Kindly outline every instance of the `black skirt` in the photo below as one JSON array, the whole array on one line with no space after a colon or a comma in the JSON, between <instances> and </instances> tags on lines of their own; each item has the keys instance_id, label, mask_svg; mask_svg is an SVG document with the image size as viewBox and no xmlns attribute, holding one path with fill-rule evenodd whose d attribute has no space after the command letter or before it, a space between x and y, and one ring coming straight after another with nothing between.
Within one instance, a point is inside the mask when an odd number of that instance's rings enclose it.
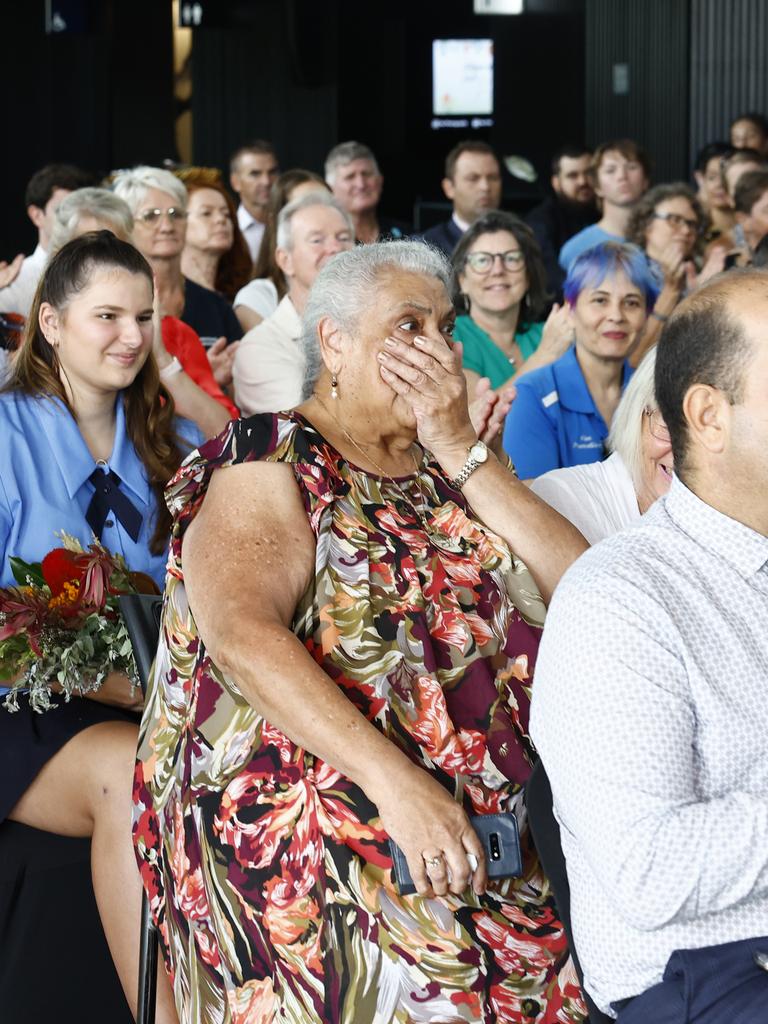
<instances>
[{"instance_id":1,"label":"black skirt","mask_svg":"<svg viewBox=\"0 0 768 1024\"><path fill-rule=\"evenodd\" d=\"M5 819L45 764L73 737L90 726L112 721L125 721L138 726L140 719L139 715L84 698L73 697L68 703L58 697L58 706L41 714L32 710L25 697L20 697L18 711L11 713L0 703L0 822Z\"/></svg>"}]
</instances>

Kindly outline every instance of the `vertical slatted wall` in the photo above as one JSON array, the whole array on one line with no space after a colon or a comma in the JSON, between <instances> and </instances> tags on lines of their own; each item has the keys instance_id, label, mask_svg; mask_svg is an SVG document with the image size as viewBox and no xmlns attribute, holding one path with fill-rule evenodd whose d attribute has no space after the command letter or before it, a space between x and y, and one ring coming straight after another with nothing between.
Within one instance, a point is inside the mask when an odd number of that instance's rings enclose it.
<instances>
[{"instance_id":1,"label":"vertical slatted wall","mask_svg":"<svg viewBox=\"0 0 768 1024\"><path fill-rule=\"evenodd\" d=\"M586 117L587 141L593 145L607 139L624 136L633 137L649 151L653 160L655 181L686 179L688 175L688 104L689 82L688 47L689 0L586 0ZM615 94L613 76L615 64L628 64L629 88L626 95ZM727 7L732 0L710 0Z\"/></svg>"},{"instance_id":2,"label":"vertical slatted wall","mask_svg":"<svg viewBox=\"0 0 768 1024\"><path fill-rule=\"evenodd\" d=\"M768 114L768 0L691 0L691 80L690 151L692 159L703 144L716 139L727 139L729 123L738 113L753 109Z\"/></svg>"}]
</instances>

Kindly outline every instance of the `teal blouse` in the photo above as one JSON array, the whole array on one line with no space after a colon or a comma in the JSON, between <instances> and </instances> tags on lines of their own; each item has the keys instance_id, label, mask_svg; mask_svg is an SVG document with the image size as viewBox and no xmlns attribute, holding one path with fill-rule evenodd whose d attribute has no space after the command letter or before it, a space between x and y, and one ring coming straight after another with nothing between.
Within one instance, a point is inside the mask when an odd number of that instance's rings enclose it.
<instances>
[{"instance_id":1,"label":"teal blouse","mask_svg":"<svg viewBox=\"0 0 768 1024\"><path fill-rule=\"evenodd\" d=\"M508 357L485 332L469 316L463 315L457 318L453 339L463 344L463 367L481 376L490 378L492 388L497 389L514 376L516 370L510 363ZM537 349L540 343L544 325L542 321L530 325L525 331L517 332L515 338L521 352L523 360L527 360Z\"/></svg>"}]
</instances>

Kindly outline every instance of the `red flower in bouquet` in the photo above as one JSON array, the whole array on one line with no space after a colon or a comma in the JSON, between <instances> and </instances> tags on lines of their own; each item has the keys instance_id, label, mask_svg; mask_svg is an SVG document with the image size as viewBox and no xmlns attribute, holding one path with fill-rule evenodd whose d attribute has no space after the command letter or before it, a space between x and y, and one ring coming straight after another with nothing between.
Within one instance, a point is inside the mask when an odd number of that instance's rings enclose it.
<instances>
[{"instance_id":1,"label":"red flower in bouquet","mask_svg":"<svg viewBox=\"0 0 768 1024\"><path fill-rule=\"evenodd\" d=\"M54 706L49 699L55 689L66 697L96 689L111 671L123 672L135 680L135 667L130 642L118 612L117 598L120 594L157 592L154 582L143 574L131 574L121 556L113 555L96 541L85 551L75 538L61 534L65 546L51 550L39 564L31 564L12 557L9 563L19 586L0 589L0 678L11 682L11 691L4 703L12 711L17 705L16 693L26 690L31 705L38 711Z\"/></svg>"}]
</instances>

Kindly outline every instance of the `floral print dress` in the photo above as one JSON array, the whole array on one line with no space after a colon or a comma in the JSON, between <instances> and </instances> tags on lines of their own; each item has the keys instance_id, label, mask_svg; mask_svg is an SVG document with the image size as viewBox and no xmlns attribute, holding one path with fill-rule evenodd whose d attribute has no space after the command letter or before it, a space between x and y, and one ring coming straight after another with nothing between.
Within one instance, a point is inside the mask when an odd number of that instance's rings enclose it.
<instances>
[{"instance_id":1,"label":"floral print dress","mask_svg":"<svg viewBox=\"0 0 768 1024\"><path fill-rule=\"evenodd\" d=\"M175 517L160 647L144 715L134 788L134 837L142 877L159 930L182 1024L377 1024L429 1022L581 1022L585 1013L564 932L524 824L521 788L529 775L532 753L528 731L530 685L544 607L526 568L512 556L504 542L473 519L463 499L425 456L419 475L394 482L368 474L348 463L297 413L239 420L187 460L169 487L168 500ZM314 658L369 721L475 814L516 809L522 825L524 876L492 883L486 895L400 896L393 881L389 846L375 808L358 786L264 721L209 658L186 600L181 555L182 536L202 503L211 474L219 468L259 459L290 463L316 540L315 577L296 610L292 629ZM415 511L425 501L430 534Z\"/></svg>"}]
</instances>

